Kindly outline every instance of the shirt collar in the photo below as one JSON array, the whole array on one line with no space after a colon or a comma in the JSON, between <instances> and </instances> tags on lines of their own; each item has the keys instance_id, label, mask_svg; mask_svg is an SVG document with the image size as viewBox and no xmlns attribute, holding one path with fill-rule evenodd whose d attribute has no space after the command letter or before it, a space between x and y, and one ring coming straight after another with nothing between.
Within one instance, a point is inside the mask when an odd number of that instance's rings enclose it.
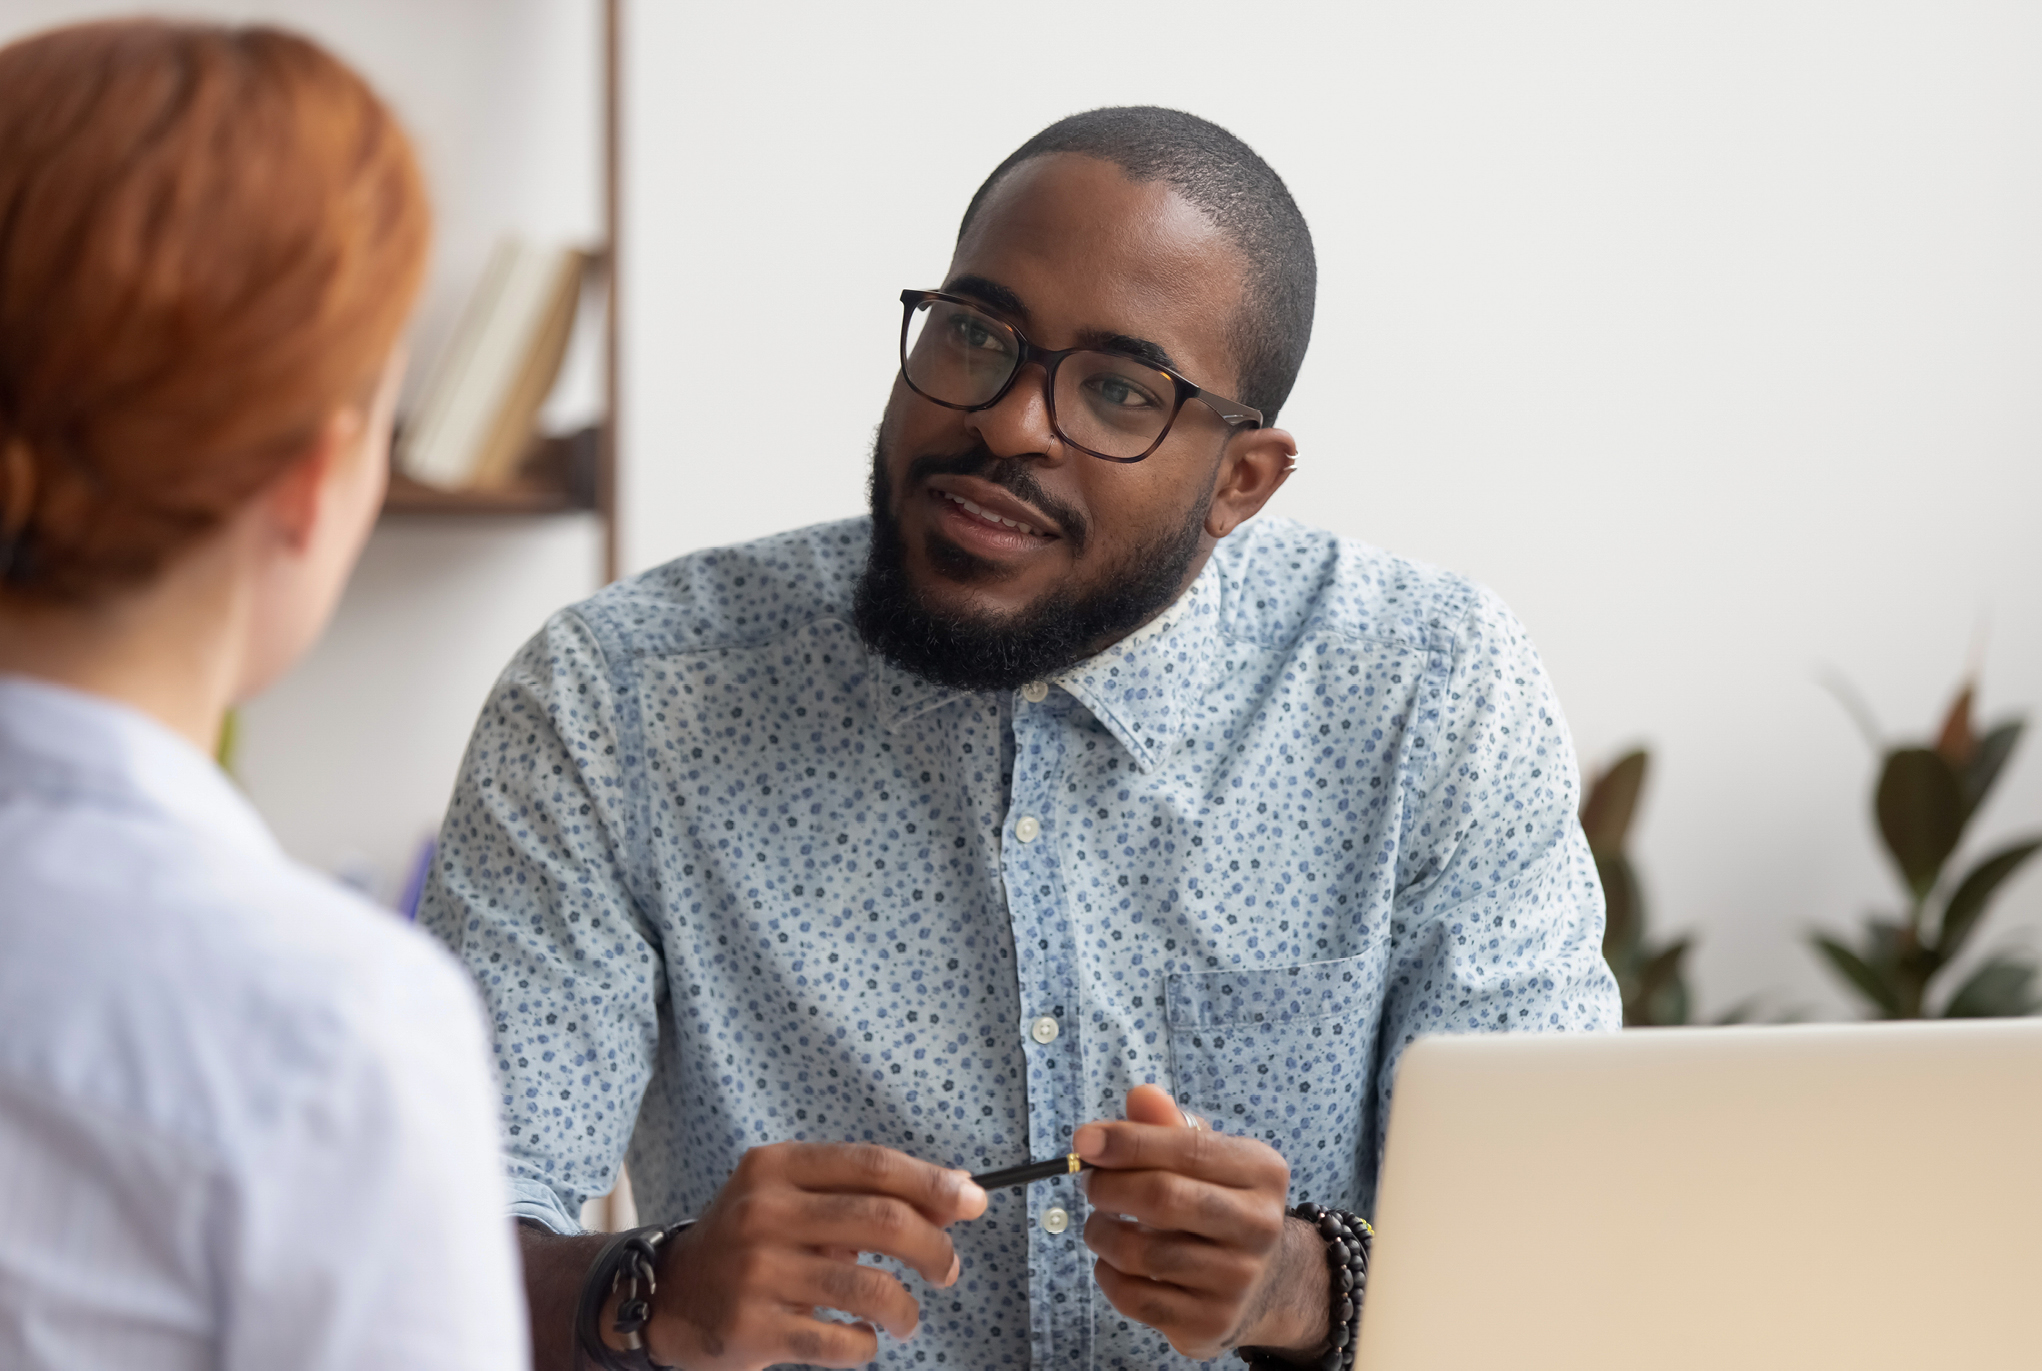
<instances>
[{"instance_id":1,"label":"shirt collar","mask_svg":"<svg viewBox=\"0 0 2042 1371\"><path fill-rule=\"evenodd\" d=\"M1203 685L1216 654L1221 603L1221 572L1211 560L1191 585L1175 602L1143 627L1055 677L1053 682L1086 706L1128 752L1145 774L1163 763L1204 694Z\"/></svg>"},{"instance_id":2,"label":"shirt collar","mask_svg":"<svg viewBox=\"0 0 2042 1371\"><path fill-rule=\"evenodd\" d=\"M274 838L246 798L212 760L170 729L139 711L105 697L15 675L0 675L0 776L61 794L112 804L136 804L159 811L189 829L268 857L281 855Z\"/></svg>"},{"instance_id":3,"label":"shirt collar","mask_svg":"<svg viewBox=\"0 0 2042 1371\"><path fill-rule=\"evenodd\" d=\"M1216 654L1222 597L1222 572L1210 559L1190 588L1154 619L1105 649L1048 680L1088 708L1131 755L1145 774L1162 762L1187 723ZM971 693L930 682L910 671L875 657L871 681L877 715L890 732L896 732L906 723Z\"/></svg>"}]
</instances>

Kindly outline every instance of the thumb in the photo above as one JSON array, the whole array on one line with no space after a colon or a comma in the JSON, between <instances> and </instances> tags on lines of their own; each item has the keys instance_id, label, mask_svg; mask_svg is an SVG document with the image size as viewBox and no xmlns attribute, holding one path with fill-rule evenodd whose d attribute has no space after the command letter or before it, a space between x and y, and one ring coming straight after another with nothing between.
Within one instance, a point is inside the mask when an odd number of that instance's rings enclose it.
<instances>
[{"instance_id":1,"label":"thumb","mask_svg":"<svg viewBox=\"0 0 2042 1371\"><path fill-rule=\"evenodd\" d=\"M1153 1125L1200 1128L1208 1127L1203 1119L1180 1108L1162 1087L1154 1084L1143 1084L1130 1089L1127 1098L1125 1112L1128 1121Z\"/></svg>"}]
</instances>

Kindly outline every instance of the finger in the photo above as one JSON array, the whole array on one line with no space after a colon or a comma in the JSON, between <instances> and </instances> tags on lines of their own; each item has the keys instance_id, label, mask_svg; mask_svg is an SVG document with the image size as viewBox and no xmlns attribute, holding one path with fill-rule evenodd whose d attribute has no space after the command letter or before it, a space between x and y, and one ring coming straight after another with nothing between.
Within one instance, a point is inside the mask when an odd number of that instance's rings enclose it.
<instances>
[{"instance_id":1,"label":"finger","mask_svg":"<svg viewBox=\"0 0 2042 1371\"><path fill-rule=\"evenodd\" d=\"M934 1284L948 1284L954 1272L956 1253L948 1234L927 1220L923 1213L905 1201L887 1195L842 1193L804 1195L797 1214L782 1224L781 1239L797 1235L800 1242L817 1247L881 1253L896 1258Z\"/></svg>"},{"instance_id":2,"label":"finger","mask_svg":"<svg viewBox=\"0 0 2042 1371\"><path fill-rule=\"evenodd\" d=\"M1249 1253L1187 1233L1163 1231L1096 1212L1086 1223L1083 1233L1086 1246L1118 1272L1195 1291L1236 1293L1252 1286L1259 1273L1259 1264Z\"/></svg>"},{"instance_id":3,"label":"finger","mask_svg":"<svg viewBox=\"0 0 2042 1371\"><path fill-rule=\"evenodd\" d=\"M806 1190L891 1195L910 1203L938 1226L983 1214L987 1201L984 1191L969 1180L968 1173L937 1166L892 1149L870 1144L796 1144L786 1154L786 1179Z\"/></svg>"},{"instance_id":4,"label":"finger","mask_svg":"<svg viewBox=\"0 0 2042 1371\"><path fill-rule=\"evenodd\" d=\"M885 1329L896 1339L911 1338L919 1324L919 1305L896 1277L872 1267L812 1258L793 1268L775 1293L791 1305L835 1309Z\"/></svg>"},{"instance_id":5,"label":"finger","mask_svg":"<svg viewBox=\"0 0 2042 1371\"><path fill-rule=\"evenodd\" d=\"M870 1326L860 1323L843 1323L796 1314L782 1316L772 1331L772 1351L764 1353L765 1364L779 1365L784 1363L849 1368L862 1366L876 1359L878 1344L876 1333Z\"/></svg>"},{"instance_id":6,"label":"finger","mask_svg":"<svg viewBox=\"0 0 2042 1371\"><path fill-rule=\"evenodd\" d=\"M1160 1169L1242 1189L1287 1191L1289 1174L1287 1165L1276 1151L1258 1140L1201 1129L1117 1121L1096 1121L1082 1125L1074 1134L1073 1149L1086 1161L1101 1169Z\"/></svg>"},{"instance_id":7,"label":"finger","mask_svg":"<svg viewBox=\"0 0 2042 1371\"><path fill-rule=\"evenodd\" d=\"M1095 1170L1089 1174L1088 1202L1095 1211L1110 1215L1125 1215L1154 1229L1195 1234L1215 1242L1252 1251L1264 1251L1280 1239L1283 1219L1281 1199L1261 1192L1237 1189L1166 1171Z\"/></svg>"},{"instance_id":8,"label":"finger","mask_svg":"<svg viewBox=\"0 0 2042 1371\"><path fill-rule=\"evenodd\" d=\"M1156 1084L1143 1084L1132 1088L1127 1094L1125 1116L1129 1121L1164 1126L1189 1126L1189 1115L1173 1101L1166 1090Z\"/></svg>"},{"instance_id":9,"label":"finger","mask_svg":"<svg viewBox=\"0 0 2042 1371\"><path fill-rule=\"evenodd\" d=\"M1177 1351L1198 1361L1218 1357L1238 1315L1233 1301L1214 1300L1208 1293L1187 1291L1171 1285L1128 1275L1102 1260L1094 1264L1094 1279L1110 1304L1123 1315L1162 1331Z\"/></svg>"}]
</instances>

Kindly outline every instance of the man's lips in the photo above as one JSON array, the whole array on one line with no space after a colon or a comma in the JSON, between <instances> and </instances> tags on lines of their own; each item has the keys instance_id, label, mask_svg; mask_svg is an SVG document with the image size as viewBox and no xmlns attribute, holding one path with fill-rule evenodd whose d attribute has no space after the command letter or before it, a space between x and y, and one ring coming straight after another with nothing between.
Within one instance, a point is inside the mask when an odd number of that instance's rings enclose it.
<instances>
[{"instance_id":1,"label":"man's lips","mask_svg":"<svg viewBox=\"0 0 2042 1371\"><path fill-rule=\"evenodd\" d=\"M979 478L946 475L930 478L926 488L940 505L945 505L974 522L1043 540L1061 538L1061 530L1055 522L1002 488Z\"/></svg>"}]
</instances>

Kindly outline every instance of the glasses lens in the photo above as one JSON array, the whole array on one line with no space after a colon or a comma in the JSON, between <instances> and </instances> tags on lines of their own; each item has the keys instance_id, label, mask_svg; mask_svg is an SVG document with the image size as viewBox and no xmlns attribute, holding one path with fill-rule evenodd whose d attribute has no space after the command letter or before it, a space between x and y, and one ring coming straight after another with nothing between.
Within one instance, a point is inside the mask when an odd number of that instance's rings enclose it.
<instances>
[{"instance_id":1,"label":"glasses lens","mask_svg":"<svg viewBox=\"0 0 2042 1371\"><path fill-rule=\"evenodd\" d=\"M1144 454L1164 432L1173 414L1176 393L1174 380L1165 373L1126 357L1103 352L1081 351L1066 357L1057 371L1055 386L1055 418L1066 439L1107 457L1130 458Z\"/></svg>"},{"instance_id":2,"label":"glasses lens","mask_svg":"<svg viewBox=\"0 0 2042 1371\"><path fill-rule=\"evenodd\" d=\"M1011 328L973 308L950 301L928 300L916 305L909 316L903 349L903 370L911 385L923 395L947 404L969 407L986 403L1005 385L1017 366L1019 344Z\"/></svg>"}]
</instances>

